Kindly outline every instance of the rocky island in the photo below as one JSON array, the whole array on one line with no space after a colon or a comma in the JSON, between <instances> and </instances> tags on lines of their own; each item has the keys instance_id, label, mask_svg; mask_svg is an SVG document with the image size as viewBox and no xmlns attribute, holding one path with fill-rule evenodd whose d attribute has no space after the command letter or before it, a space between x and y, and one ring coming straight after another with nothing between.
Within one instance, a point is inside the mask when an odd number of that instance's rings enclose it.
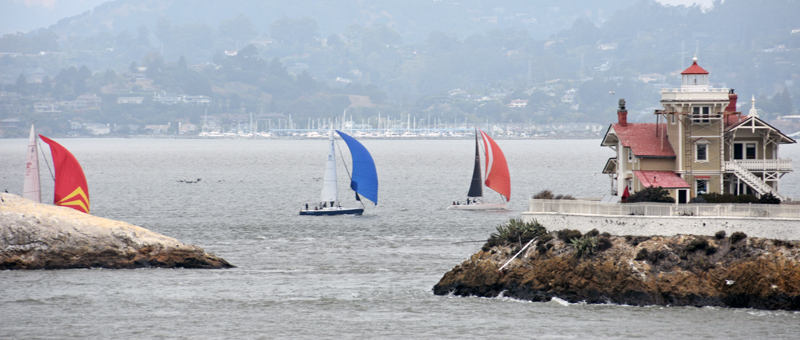
<instances>
[{"instance_id":1,"label":"rocky island","mask_svg":"<svg viewBox=\"0 0 800 340\"><path fill-rule=\"evenodd\" d=\"M493 297L502 296L531 301L548 301L555 297L571 302L610 303L633 305L702 306L739 307L773 310L800 310L800 242L748 237L742 232L726 233L721 231L712 236L692 235L658 236L614 236L593 230L584 234L576 230L549 232L536 221L526 222L512 220L493 233L483 248L466 261L447 272L433 290L438 295ZM509 262L517 252L519 257Z\"/></svg>"},{"instance_id":2,"label":"rocky island","mask_svg":"<svg viewBox=\"0 0 800 340\"><path fill-rule=\"evenodd\" d=\"M37 203L11 194L0 194L0 270L15 269L119 268L136 268L149 267L172 268L232 268L233 266L223 259L207 253L200 247L183 243L173 238L127 223L94 216L69 208Z\"/></svg>"}]
</instances>

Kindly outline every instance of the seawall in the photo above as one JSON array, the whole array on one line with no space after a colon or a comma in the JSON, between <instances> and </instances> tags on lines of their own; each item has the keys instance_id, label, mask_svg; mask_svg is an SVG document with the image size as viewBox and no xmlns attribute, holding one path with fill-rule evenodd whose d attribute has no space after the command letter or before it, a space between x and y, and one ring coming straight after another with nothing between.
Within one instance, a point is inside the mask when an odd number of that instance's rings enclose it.
<instances>
[{"instance_id":1,"label":"seawall","mask_svg":"<svg viewBox=\"0 0 800 340\"><path fill-rule=\"evenodd\" d=\"M706 217L684 216L672 217L601 215L522 212L522 218L525 222L535 220L544 225L550 230L575 229L585 233L593 229L601 230L614 235L657 236L671 236L680 234L703 235L710 236L721 230L729 234L736 232L743 232L752 237L786 240L800 240L800 220L795 219L732 217Z\"/></svg>"}]
</instances>

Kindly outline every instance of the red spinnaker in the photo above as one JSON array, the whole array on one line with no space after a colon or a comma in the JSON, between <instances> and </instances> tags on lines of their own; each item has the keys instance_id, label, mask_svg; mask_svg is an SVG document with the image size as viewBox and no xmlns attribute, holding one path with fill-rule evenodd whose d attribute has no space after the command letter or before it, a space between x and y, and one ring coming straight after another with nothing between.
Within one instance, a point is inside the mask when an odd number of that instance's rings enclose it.
<instances>
[{"instance_id":1,"label":"red spinnaker","mask_svg":"<svg viewBox=\"0 0 800 340\"><path fill-rule=\"evenodd\" d=\"M54 204L58 206L64 206L72 208L89 214L90 208L89 193L86 178L80 165L74 156L65 148L56 142L46 137L39 135L43 141L50 146L55 172Z\"/></svg>"},{"instance_id":2,"label":"red spinnaker","mask_svg":"<svg viewBox=\"0 0 800 340\"><path fill-rule=\"evenodd\" d=\"M486 152L486 173L485 185L504 196L509 202L511 190L510 183L510 177L506 159L502 151L493 139L492 139L484 132L480 130L482 136L484 141L484 145Z\"/></svg>"}]
</instances>

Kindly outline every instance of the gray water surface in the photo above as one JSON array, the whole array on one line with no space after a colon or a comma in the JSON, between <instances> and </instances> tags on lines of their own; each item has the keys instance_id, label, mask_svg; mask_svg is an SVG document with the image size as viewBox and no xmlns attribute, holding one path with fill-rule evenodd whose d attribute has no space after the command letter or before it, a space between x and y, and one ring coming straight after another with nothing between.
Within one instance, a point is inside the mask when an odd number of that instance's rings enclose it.
<instances>
[{"instance_id":1,"label":"gray water surface","mask_svg":"<svg viewBox=\"0 0 800 340\"><path fill-rule=\"evenodd\" d=\"M0 338L16 339L85 338L95 339L378 338L407 339L458 338L796 338L800 328L800 313L738 309L567 304L563 302L534 303L501 298L490 299L433 296L431 289L445 273L480 249L483 241L501 224L527 209L527 198L543 189L575 196L601 196L610 190L609 178L599 173L612 152L595 140L498 140L509 161L512 183L511 212L474 212L445 210L453 200L465 199L472 171L474 145L472 140L364 140L377 165L380 182L379 205L368 205L364 216L298 217L301 204L318 200L326 150L323 140L230 140L60 139L82 164L89 183L93 215L129 222L199 246L239 267L228 270L153 269L115 270L0 271ZM0 190L21 193L26 140L0 140ZM800 179L789 173L781 182L783 194L800 198ZM356 205L345 179L346 169L339 162L340 194L345 204ZM43 199L52 199L52 180L42 160ZM800 147L794 145L781 148L781 157L799 159ZM201 178L199 183L190 184L178 182ZM345 144L339 145L348 157Z\"/></svg>"}]
</instances>

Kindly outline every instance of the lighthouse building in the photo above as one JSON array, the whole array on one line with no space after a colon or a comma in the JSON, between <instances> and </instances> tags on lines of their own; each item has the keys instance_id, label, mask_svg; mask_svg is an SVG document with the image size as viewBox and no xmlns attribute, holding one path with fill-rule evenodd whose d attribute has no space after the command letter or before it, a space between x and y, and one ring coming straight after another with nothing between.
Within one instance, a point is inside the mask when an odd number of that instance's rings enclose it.
<instances>
[{"instance_id":1,"label":"lighthouse building","mask_svg":"<svg viewBox=\"0 0 800 340\"><path fill-rule=\"evenodd\" d=\"M615 151L616 155L608 160L602 172L611 176L611 193L615 195L632 194L647 187L661 187L668 190L677 203L688 203L692 198L709 193L750 194L760 196L769 193L784 201L788 199L779 193L781 177L792 170L791 159L779 158L779 146L796 142L759 118L755 105L755 100L751 100L749 114L743 114L736 109L738 98L733 89L709 87L709 72L700 67L695 57L692 65L681 73L681 88L661 90L661 104L663 109L655 111L656 123L628 123L624 99L620 100L618 112L618 122L610 125L601 143Z\"/></svg>"}]
</instances>

